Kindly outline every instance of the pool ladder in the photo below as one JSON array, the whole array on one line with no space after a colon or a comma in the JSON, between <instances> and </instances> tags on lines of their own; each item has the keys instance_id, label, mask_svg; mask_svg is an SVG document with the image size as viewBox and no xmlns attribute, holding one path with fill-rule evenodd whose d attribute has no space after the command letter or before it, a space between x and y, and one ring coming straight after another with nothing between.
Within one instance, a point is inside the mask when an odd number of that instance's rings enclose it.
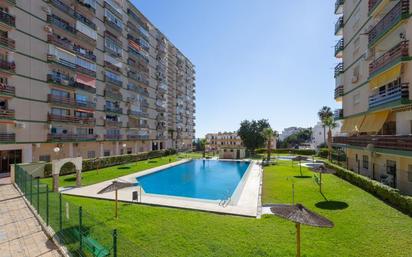
<instances>
[{"instance_id":1,"label":"pool ladder","mask_svg":"<svg viewBox=\"0 0 412 257\"><path fill-rule=\"evenodd\" d=\"M228 206L231 201L231 197L228 189L226 196L226 199L223 199L219 201L219 206L225 207L224 208Z\"/></svg>"}]
</instances>

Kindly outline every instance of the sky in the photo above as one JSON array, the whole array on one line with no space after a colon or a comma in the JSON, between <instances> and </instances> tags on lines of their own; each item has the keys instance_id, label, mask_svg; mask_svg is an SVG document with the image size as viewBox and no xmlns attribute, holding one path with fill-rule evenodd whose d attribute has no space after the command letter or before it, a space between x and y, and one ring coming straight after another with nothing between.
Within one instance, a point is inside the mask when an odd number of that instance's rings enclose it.
<instances>
[{"instance_id":1,"label":"sky","mask_svg":"<svg viewBox=\"0 0 412 257\"><path fill-rule=\"evenodd\" d=\"M307 0L291 1L267 0L132 0L139 10L187 56L196 67L196 137L203 137L206 133L238 130L241 121L247 119L268 119L272 128L281 132L284 128L292 126L311 127L318 121L317 112L324 104L333 108L340 108L333 98L335 82L333 76L334 67L337 63L333 50L338 38L334 36L334 25L337 19L334 13L334 1L324 0Z\"/></svg>"}]
</instances>

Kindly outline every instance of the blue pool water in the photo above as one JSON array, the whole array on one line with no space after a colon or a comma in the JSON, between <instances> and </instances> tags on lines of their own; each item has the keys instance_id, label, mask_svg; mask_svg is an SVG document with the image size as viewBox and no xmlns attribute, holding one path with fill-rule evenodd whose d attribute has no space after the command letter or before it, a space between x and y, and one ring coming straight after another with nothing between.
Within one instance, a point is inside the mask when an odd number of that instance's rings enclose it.
<instances>
[{"instance_id":1,"label":"blue pool water","mask_svg":"<svg viewBox=\"0 0 412 257\"><path fill-rule=\"evenodd\" d=\"M237 162L209 160L193 160L188 162L137 178L138 181L146 193L183 197L195 198L211 200L217 200L226 199L232 195L251 162Z\"/></svg>"}]
</instances>

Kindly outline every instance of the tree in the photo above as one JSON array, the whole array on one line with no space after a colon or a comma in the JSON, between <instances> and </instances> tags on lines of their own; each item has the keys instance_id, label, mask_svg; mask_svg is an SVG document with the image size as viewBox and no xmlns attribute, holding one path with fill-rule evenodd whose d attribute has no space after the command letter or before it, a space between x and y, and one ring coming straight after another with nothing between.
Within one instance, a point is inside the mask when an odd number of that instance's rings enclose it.
<instances>
[{"instance_id":1,"label":"tree","mask_svg":"<svg viewBox=\"0 0 412 257\"><path fill-rule=\"evenodd\" d=\"M206 144L207 142L205 138L203 138L199 140L200 151L201 149L202 151L202 155L204 159L206 155Z\"/></svg>"},{"instance_id":2,"label":"tree","mask_svg":"<svg viewBox=\"0 0 412 257\"><path fill-rule=\"evenodd\" d=\"M312 136L312 132L311 128L306 128L308 129L302 129L298 132L293 134L286 138L281 142L279 144L281 148L294 148L298 146L303 143L309 142L311 140Z\"/></svg>"},{"instance_id":3,"label":"tree","mask_svg":"<svg viewBox=\"0 0 412 257\"><path fill-rule=\"evenodd\" d=\"M324 138L324 142L326 145L326 129L325 120L328 118L333 116L333 114L330 107L324 106L318 111L318 116L320 121L321 121L324 132L323 134Z\"/></svg>"},{"instance_id":4,"label":"tree","mask_svg":"<svg viewBox=\"0 0 412 257\"><path fill-rule=\"evenodd\" d=\"M262 133L265 128L270 128L270 124L269 124L268 120L264 119L260 120L257 120L259 121L253 120L251 121L245 120L241 122L240 127L237 133L240 137L245 147L254 155L255 151L256 147L257 148L263 147L266 141L266 140Z\"/></svg>"},{"instance_id":5,"label":"tree","mask_svg":"<svg viewBox=\"0 0 412 257\"><path fill-rule=\"evenodd\" d=\"M333 117L329 117L324 120L324 124L327 128L328 126L328 143L327 141L328 147L328 159L331 160L332 158L332 129L336 128L337 126L336 122L334 121Z\"/></svg>"},{"instance_id":6,"label":"tree","mask_svg":"<svg viewBox=\"0 0 412 257\"><path fill-rule=\"evenodd\" d=\"M268 128L264 128L262 132L262 134L264 137L266 141L267 147L267 160L269 161L270 159L272 147L272 142L275 137L276 139L278 135L277 131L272 130L270 127Z\"/></svg>"}]
</instances>

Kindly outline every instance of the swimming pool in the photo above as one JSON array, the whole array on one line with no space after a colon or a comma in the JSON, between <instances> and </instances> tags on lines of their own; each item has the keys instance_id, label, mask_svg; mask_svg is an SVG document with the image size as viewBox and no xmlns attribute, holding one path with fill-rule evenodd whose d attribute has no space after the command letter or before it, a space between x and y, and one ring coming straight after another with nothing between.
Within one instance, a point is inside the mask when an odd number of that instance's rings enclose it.
<instances>
[{"instance_id":1,"label":"swimming pool","mask_svg":"<svg viewBox=\"0 0 412 257\"><path fill-rule=\"evenodd\" d=\"M202 199L209 200L219 200L226 199L232 196L247 170L251 162L235 161L199 160L191 160L191 161L136 178L143 189L145 193Z\"/></svg>"}]
</instances>

